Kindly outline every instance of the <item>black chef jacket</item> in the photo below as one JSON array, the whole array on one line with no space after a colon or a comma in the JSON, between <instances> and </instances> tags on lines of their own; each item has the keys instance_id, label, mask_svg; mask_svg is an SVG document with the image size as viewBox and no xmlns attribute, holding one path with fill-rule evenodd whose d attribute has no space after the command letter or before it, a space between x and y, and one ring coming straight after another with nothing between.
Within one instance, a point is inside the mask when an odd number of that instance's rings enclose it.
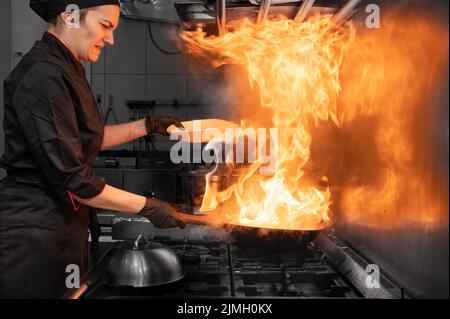
<instances>
[{"instance_id":1,"label":"black chef jacket","mask_svg":"<svg viewBox=\"0 0 450 319\"><path fill-rule=\"evenodd\" d=\"M92 209L84 205L77 205L72 200L72 193L82 198L90 198L100 193L106 184L93 173L91 165L101 148L103 140L103 125L100 111L85 76L83 65L76 61L68 49L53 35L45 33L41 41L36 42L32 49L26 54L4 83L4 116L5 150L0 163L7 170L8 176L0 182L0 298L60 298L71 286L67 284L67 266L78 266L80 276L87 270L87 253L89 216L93 216Z\"/></svg>"},{"instance_id":2,"label":"black chef jacket","mask_svg":"<svg viewBox=\"0 0 450 319\"><path fill-rule=\"evenodd\" d=\"M94 174L91 165L101 148L103 140L103 125L100 111L85 76L84 67L74 58L70 52L56 37L46 32L43 37L21 61L4 83L4 93L5 111L4 115L5 151L0 163L8 171L8 175L13 175L22 182L29 182L29 174L41 176L62 201L72 205L69 191L83 198L90 198L99 194L104 188L104 182Z\"/></svg>"}]
</instances>

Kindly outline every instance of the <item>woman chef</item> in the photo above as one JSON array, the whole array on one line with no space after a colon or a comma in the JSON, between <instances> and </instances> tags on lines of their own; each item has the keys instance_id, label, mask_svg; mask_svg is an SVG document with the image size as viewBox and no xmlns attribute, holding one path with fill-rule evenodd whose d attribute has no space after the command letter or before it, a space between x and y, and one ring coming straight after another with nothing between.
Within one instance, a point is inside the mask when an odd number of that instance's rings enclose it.
<instances>
[{"instance_id":1,"label":"woman chef","mask_svg":"<svg viewBox=\"0 0 450 319\"><path fill-rule=\"evenodd\" d=\"M97 62L103 46L114 44L113 32L119 21L120 8L118 0L30 0L30 7L49 24L43 36L23 58L4 83L4 116L5 150L0 163L7 171L7 177L0 182L0 298L52 298L62 296L65 292L66 267L71 264L79 265L81 272L86 270L89 215L90 207L137 214L147 217L155 226L161 228L184 227L183 221L174 207L167 203L123 191L107 185L93 172L92 164L100 150L117 145L154 133L167 134L166 130L169 125L181 125L177 119L170 117L149 117L142 120L120 125L103 126L98 106L85 76L85 71L80 61ZM72 10L73 4L81 10ZM79 25L73 24L79 18Z\"/></svg>"}]
</instances>

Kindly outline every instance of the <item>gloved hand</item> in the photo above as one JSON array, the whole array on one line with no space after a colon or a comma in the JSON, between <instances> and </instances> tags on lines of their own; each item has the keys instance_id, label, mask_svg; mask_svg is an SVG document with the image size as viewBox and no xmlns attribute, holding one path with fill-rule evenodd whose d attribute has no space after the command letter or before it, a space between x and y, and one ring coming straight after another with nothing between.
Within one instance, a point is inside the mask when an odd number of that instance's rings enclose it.
<instances>
[{"instance_id":1,"label":"gloved hand","mask_svg":"<svg viewBox=\"0 0 450 319\"><path fill-rule=\"evenodd\" d=\"M167 136L171 135L167 132L167 128L171 126L171 125L175 125L177 127L181 128L185 127L181 124L181 121L174 117L170 116L150 116L145 118L145 122L147 133L147 134L156 133L166 136Z\"/></svg>"},{"instance_id":2,"label":"gloved hand","mask_svg":"<svg viewBox=\"0 0 450 319\"><path fill-rule=\"evenodd\" d=\"M148 218L153 224L153 225L159 228L167 228L178 227L183 228L185 227L185 223L178 213L177 209L169 203L158 200L154 198L147 198L146 204L142 210L137 214Z\"/></svg>"}]
</instances>

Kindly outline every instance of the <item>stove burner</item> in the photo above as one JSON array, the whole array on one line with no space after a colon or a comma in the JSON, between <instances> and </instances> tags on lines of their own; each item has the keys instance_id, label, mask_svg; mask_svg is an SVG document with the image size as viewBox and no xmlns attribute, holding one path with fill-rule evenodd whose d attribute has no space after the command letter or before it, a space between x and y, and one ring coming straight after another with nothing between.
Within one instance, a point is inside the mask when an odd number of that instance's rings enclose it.
<instances>
[{"instance_id":1,"label":"stove burner","mask_svg":"<svg viewBox=\"0 0 450 319\"><path fill-rule=\"evenodd\" d=\"M153 238L174 250L182 262L183 269L186 274L184 279L173 285L169 285L155 289L120 289L102 285L94 286L87 294L86 298L140 298L158 296L205 297L217 296L226 297L340 297L355 296L355 294L333 270L318 248L312 245L290 250L282 249L276 252L257 249L244 249L231 243L218 240L193 240L189 242L167 238Z\"/></svg>"},{"instance_id":2,"label":"stove burner","mask_svg":"<svg viewBox=\"0 0 450 319\"><path fill-rule=\"evenodd\" d=\"M171 245L170 248L174 250L176 253L183 254L190 254L203 255L207 255L210 251L207 247L198 245L191 245L185 244L187 245Z\"/></svg>"},{"instance_id":3,"label":"stove burner","mask_svg":"<svg viewBox=\"0 0 450 319\"><path fill-rule=\"evenodd\" d=\"M181 260L183 264L192 265L197 265L201 264L204 259L206 258L210 251L207 247L198 245L174 245L169 247L175 252Z\"/></svg>"}]
</instances>

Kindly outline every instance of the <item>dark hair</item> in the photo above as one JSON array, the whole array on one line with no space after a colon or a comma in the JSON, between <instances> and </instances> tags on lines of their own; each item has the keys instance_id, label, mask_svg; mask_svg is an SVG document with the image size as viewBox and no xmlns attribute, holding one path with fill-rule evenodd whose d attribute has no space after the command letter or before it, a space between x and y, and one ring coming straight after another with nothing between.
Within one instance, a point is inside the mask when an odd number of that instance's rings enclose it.
<instances>
[{"instance_id":1,"label":"dark hair","mask_svg":"<svg viewBox=\"0 0 450 319\"><path fill-rule=\"evenodd\" d=\"M82 23L84 22L89 11L90 11L94 8L86 8L80 10L80 23ZM49 24L50 24L56 27L58 24L60 19L60 15L57 15L57 16L51 19L50 18Z\"/></svg>"}]
</instances>

